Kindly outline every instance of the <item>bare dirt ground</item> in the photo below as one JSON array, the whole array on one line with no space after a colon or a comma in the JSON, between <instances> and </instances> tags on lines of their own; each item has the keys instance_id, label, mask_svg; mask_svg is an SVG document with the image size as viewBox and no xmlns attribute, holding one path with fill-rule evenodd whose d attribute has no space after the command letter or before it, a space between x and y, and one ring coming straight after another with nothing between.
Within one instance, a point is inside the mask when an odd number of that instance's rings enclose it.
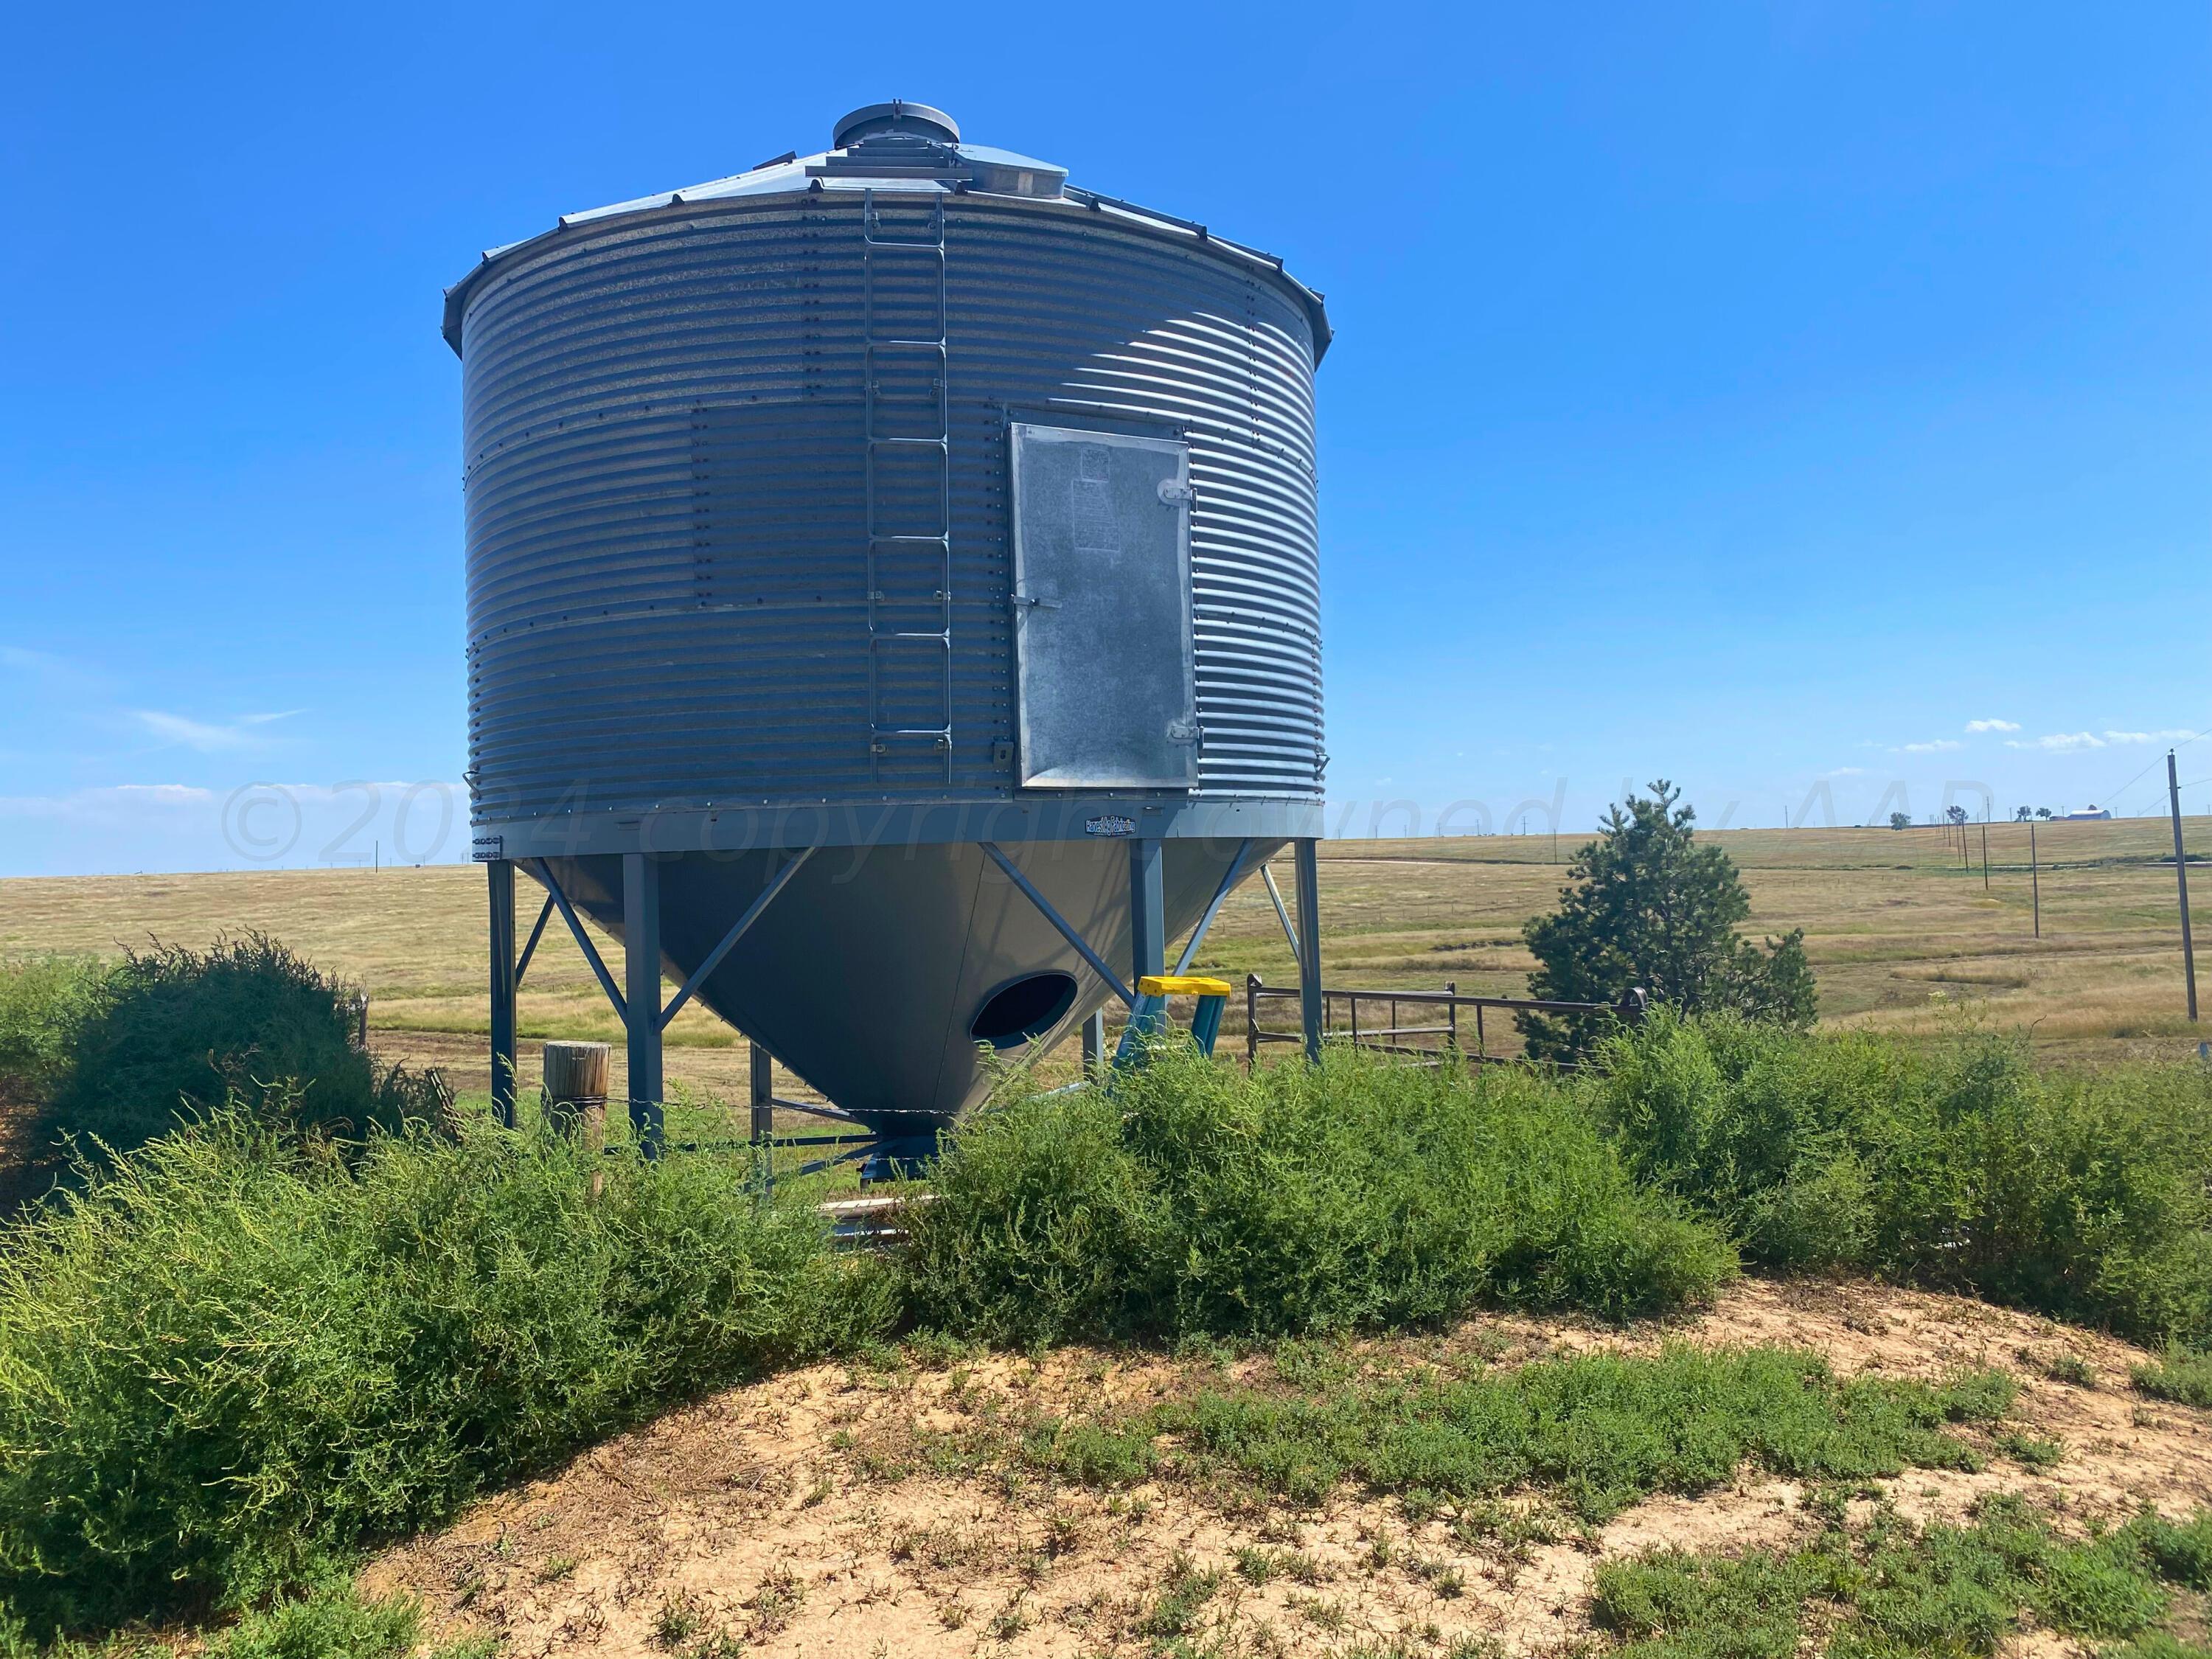
<instances>
[{"instance_id":1,"label":"bare dirt ground","mask_svg":"<svg viewBox=\"0 0 2212 1659\"><path fill-rule=\"evenodd\" d=\"M939 1371L816 1367L720 1395L586 1453L554 1476L492 1497L448 1529L393 1550L368 1570L368 1588L420 1594L445 1633L496 1633L507 1655L852 1656L852 1659L1135 1652L1158 1643L1162 1596L1195 1574L1223 1573L1187 1626L1193 1647L1262 1658L1388 1646L1442 1655L1464 1638L1511 1655L1553 1651L1587 1636L1590 1580L1600 1559L1666 1547L1723 1551L1785 1543L1814 1529L1796 1485L1756 1475L1696 1498L1662 1497L1627 1511L1592 1538L1466 1540L1440 1521L1412 1525L1398 1505L1343 1491L1316 1512L1218 1500L1168 1482L1119 1493L1083 1489L1002 1467L965 1474L885 1473L875 1449L1026 1406L1071 1416L1129 1404L1261 1366L1066 1349L1035 1361L997 1356ZM1884 1486L1907 1517L1956 1519L1984 1492L2019 1491L2071 1526L2152 1505L2177 1515L2212 1498L2212 1415L2143 1399L2127 1382L2142 1352L2120 1342L1968 1301L1865 1285L1784 1285L1741 1283L1704 1316L1632 1330L1504 1317L1474 1321L1449 1335L1373 1344L1378 1353L1417 1359L1474 1347L1507 1360L1607 1346L1646 1349L1670 1338L1717 1345L1790 1344L1825 1352L1839 1373L1937 1377L1965 1365L1999 1364L2021 1379L2014 1426L2064 1447L2057 1463L2038 1471L1996 1456L1982 1473L1913 1471ZM1239 1549L1270 1550L1279 1571L1255 1584L1232 1569ZM2088 1367L2089 1384L2052 1381L2051 1366L2069 1356ZM2035 1653L2068 1653L2067 1644L2038 1635Z\"/></svg>"}]
</instances>

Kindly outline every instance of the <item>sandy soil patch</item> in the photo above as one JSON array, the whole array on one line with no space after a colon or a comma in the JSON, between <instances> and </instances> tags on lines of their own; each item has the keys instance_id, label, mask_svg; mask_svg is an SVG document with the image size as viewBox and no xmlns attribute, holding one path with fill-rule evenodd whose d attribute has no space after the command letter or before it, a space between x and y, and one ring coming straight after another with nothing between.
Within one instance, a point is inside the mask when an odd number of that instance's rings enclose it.
<instances>
[{"instance_id":1,"label":"sandy soil patch","mask_svg":"<svg viewBox=\"0 0 2212 1659\"><path fill-rule=\"evenodd\" d=\"M1590 1578L1599 1559L1665 1547L1727 1551L1785 1542L1812 1529L1794 1484L1754 1476L1697 1498L1661 1497L1625 1513L1595 1537L1465 1540L1440 1521L1411 1525L1396 1504L1342 1493L1316 1513L1218 1503L1169 1483L1111 1493L1060 1485L1015 1468L885 1476L867 1454L886 1437L951 1431L1024 1403L1060 1413L1093 1412L1257 1370L1264 1360L1214 1364L1068 1349L1035 1362L1000 1356L942 1371L878 1372L823 1365L719 1395L583 1455L554 1476L489 1498L450 1528L390 1552L365 1575L369 1589L419 1593L441 1630L495 1632L511 1656L755 1653L875 1659L978 1654L1034 1656L1139 1650L1171 1634L1178 1586L1212 1590L1188 1596L1188 1634L1229 1652L1272 1657L1394 1643L1441 1654L1467 1637L1516 1654L1547 1652L1586 1634ZM1802 1286L1748 1282L1701 1316L1623 1332L1578 1322L1484 1318L1442 1336L1370 1345L1376 1358L1444 1358L1471 1347L1506 1360L1607 1345L1793 1343L1825 1351L1840 1372L1934 1376L1966 1364L2002 1364L2022 1379L2015 1427L2065 1447L2059 1462L2040 1472L1998 1458L1982 1474L1913 1471L1887 1486L1894 1503L1913 1519L1959 1516L1984 1492L2017 1490L2075 1523L2153 1504L2176 1514L2212 1498L2212 1415L2143 1400L2126 1382L2142 1352L2114 1340L1960 1299L1862 1285ZM2062 1355L2086 1365L2090 1385L2052 1380Z\"/></svg>"}]
</instances>

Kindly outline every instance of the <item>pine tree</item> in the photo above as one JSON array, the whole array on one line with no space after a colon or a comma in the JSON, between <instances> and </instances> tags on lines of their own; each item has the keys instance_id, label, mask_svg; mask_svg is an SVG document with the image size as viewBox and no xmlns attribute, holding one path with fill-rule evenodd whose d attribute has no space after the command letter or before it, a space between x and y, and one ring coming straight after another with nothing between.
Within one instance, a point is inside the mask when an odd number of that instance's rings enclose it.
<instances>
[{"instance_id":1,"label":"pine tree","mask_svg":"<svg viewBox=\"0 0 2212 1659\"><path fill-rule=\"evenodd\" d=\"M1759 947L1741 937L1736 928L1749 915L1749 899L1735 864L1721 848L1694 843L1694 809L1678 804L1680 792L1663 779L1651 785L1653 794L1613 808L1598 839L1576 852L1557 912L1529 921L1523 934L1540 966L1529 976L1530 994L1539 1000L1620 1004L1637 988L1650 1000L1692 1012L1723 1009L1803 1028L1815 1018L1815 987L1799 930ZM1532 1058L1577 1059L1615 1027L1609 1014L1527 1014L1518 1019Z\"/></svg>"}]
</instances>

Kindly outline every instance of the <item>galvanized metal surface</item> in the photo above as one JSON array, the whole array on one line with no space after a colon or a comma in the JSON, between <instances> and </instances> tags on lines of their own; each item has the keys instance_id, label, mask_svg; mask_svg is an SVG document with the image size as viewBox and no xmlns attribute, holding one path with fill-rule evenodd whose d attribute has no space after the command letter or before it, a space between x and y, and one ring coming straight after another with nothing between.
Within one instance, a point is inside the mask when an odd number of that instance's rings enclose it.
<instances>
[{"instance_id":1,"label":"galvanized metal surface","mask_svg":"<svg viewBox=\"0 0 2212 1659\"><path fill-rule=\"evenodd\" d=\"M1011 428L1019 781L1024 788L1186 789L1200 782L1190 579L1188 448L1179 441L1017 422Z\"/></svg>"},{"instance_id":2,"label":"galvanized metal surface","mask_svg":"<svg viewBox=\"0 0 2212 1659\"><path fill-rule=\"evenodd\" d=\"M589 213L491 255L447 296L447 335L464 360L470 719L477 856L558 879L560 902L641 945L623 980L594 963L629 1029L641 1114L657 1121L659 969L843 1108L885 1134L927 1134L986 1086L974 1028L983 1006L1034 975L1072 975L1079 989L1038 1037L1073 1030L1110 994L1108 982L983 850L994 842L1106 964L1151 962L1218 897L1235 858L1316 833L1323 769L1312 372L1328 336L1319 300L1268 258L1190 223L1071 188L1049 163L965 143L941 112L898 105L848 118L848 149ZM1079 430L1175 462L1174 496L1152 499L1175 523L1177 629L1160 661L1122 643L1110 661L1059 664L1094 703L1124 700L1177 750L1025 793L1016 638L1012 434L1018 426ZM793 868L782 848L835 848ZM1133 888L1130 844L1150 848Z\"/></svg>"},{"instance_id":3,"label":"galvanized metal surface","mask_svg":"<svg viewBox=\"0 0 2212 1659\"><path fill-rule=\"evenodd\" d=\"M504 256L470 286L463 312L471 739L480 823L790 801L1004 797L1015 783L1007 429L1010 416L1179 438L1188 444L1201 792L1317 799L1322 762L1311 318L1297 291L1252 259L1071 200L951 195L893 179L912 205L882 209L884 234L917 233L943 206L945 356L867 348L872 298L878 337L927 338L934 325L934 256L868 246L859 181L585 222ZM944 461L870 455L870 422L936 422L943 404ZM949 726L951 738L873 752L878 728ZM946 616L952 645L871 646L877 635L936 632ZM918 539L910 558L884 538L943 536L949 510L949 560Z\"/></svg>"},{"instance_id":4,"label":"galvanized metal surface","mask_svg":"<svg viewBox=\"0 0 2212 1659\"><path fill-rule=\"evenodd\" d=\"M1079 1028L1115 994L978 845L878 848L855 860L820 854L805 863L697 988L696 1000L764 1044L775 1059L854 1116L884 1133L927 1133L979 1097L991 1081L969 1027L988 997L1018 975L1049 972L1073 976L1078 994L1039 1040L1049 1047ZM766 850L726 860L696 855L658 861L659 943L668 977L678 982L715 947L785 862ZM1105 842L1030 843L1000 849L1110 964L1129 963L1133 956L1129 845ZM1194 925L1244 843L1190 839L1160 844L1161 905L1170 938ZM578 908L618 937L623 933L623 858L605 856L547 860L562 890ZM1278 849L1280 843L1256 843L1245 857L1249 868Z\"/></svg>"}]
</instances>

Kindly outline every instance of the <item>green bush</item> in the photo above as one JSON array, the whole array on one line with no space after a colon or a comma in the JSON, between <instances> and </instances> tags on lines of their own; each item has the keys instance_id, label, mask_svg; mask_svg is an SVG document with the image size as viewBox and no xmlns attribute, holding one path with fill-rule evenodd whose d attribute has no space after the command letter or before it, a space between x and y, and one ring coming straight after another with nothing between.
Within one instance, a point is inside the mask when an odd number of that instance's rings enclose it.
<instances>
[{"instance_id":1,"label":"green bush","mask_svg":"<svg viewBox=\"0 0 2212 1659\"><path fill-rule=\"evenodd\" d=\"M356 988L325 974L273 939L256 933L199 951L165 945L131 954L107 973L88 1015L73 1029L67 1065L46 1121L49 1132L90 1138L111 1151L127 1150L233 1099L277 1121L328 1135L358 1139L375 1127L395 1132L409 1116L426 1116L431 1102L419 1081L398 1070L382 1071L356 1041Z\"/></svg>"},{"instance_id":2,"label":"green bush","mask_svg":"<svg viewBox=\"0 0 2212 1659\"><path fill-rule=\"evenodd\" d=\"M1932 1049L1865 1036L1807 1036L1727 1018L1690 1020L1664 1010L1610 1044L1590 1095L1635 1174L1725 1224L1753 1262L1778 1269L1853 1270L1960 1291L2148 1338L2212 1339L2212 1079L2202 1067L2131 1067L2086 1075L2037 1072L2019 1044L1973 1035Z\"/></svg>"},{"instance_id":3,"label":"green bush","mask_svg":"<svg viewBox=\"0 0 2212 1659\"><path fill-rule=\"evenodd\" d=\"M2133 1368L2130 1377L2135 1388L2149 1395L2206 1409L2212 1409L2212 1353L2198 1352L2172 1346L2159 1361Z\"/></svg>"},{"instance_id":4,"label":"green bush","mask_svg":"<svg viewBox=\"0 0 2212 1659\"><path fill-rule=\"evenodd\" d=\"M80 1034L103 1003L108 975L100 963L88 957L43 957L0 964L0 1098L24 1102L46 1100L66 1076Z\"/></svg>"},{"instance_id":5,"label":"green bush","mask_svg":"<svg viewBox=\"0 0 2212 1659\"><path fill-rule=\"evenodd\" d=\"M208 1599L234 1605L312 1577L357 1542L427 1524L477 1492L704 1389L848 1345L884 1328L890 1304L881 1273L827 1255L819 1218L805 1207L761 1206L743 1171L716 1159L606 1160L605 1195L589 1199L585 1153L486 1127L451 1142L376 1137L351 1168L320 1143L282 1135L228 1111L202 1129L157 1138L0 1238L0 1598L37 1632L110 1623Z\"/></svg>"},{"instance_id":6,"label":"green bush","mask_svg":"<svg viewBox=\"0 0 2212 1659\"><path fill-rule=\"evenodd\" d=\"M1291 1065L1249 1075L1164 1046L1148 1066L1118 1080L1114 1090L1021 1098L975 1117L950 1139L930 1181L936 1197L916 1215L904 1264L908 1305L921 1322L999 1341L1346 1331L1433 1323L1482 1304L1574 1308L1615 1317L1698 1299L1734 1272L1734 1254L1716 1231L1638 1187L1583 1111L1558 1085L1534 1074L1418 1070L1333 1052L1318 1069Z\"/></svg>"}]
</instances>

